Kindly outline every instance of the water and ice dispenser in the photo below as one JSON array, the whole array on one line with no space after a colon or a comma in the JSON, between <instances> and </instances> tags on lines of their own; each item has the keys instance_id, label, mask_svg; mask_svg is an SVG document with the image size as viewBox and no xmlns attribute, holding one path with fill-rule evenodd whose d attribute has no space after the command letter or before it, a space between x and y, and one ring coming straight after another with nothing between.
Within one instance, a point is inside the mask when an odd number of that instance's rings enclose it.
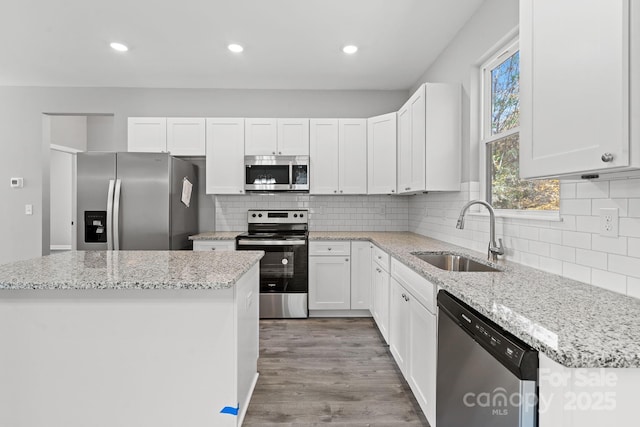
<instances>
[{"instance_id":1,"label":"water and ice dispenser","mask_svg":"<svg viewBox=\"0 0 640 427\"><path fill-rule=\"evenodd\" d=\"M84 211L85 237L85 243L103 243L107 242L107 211Z\"/></svg>"}]
</instances>

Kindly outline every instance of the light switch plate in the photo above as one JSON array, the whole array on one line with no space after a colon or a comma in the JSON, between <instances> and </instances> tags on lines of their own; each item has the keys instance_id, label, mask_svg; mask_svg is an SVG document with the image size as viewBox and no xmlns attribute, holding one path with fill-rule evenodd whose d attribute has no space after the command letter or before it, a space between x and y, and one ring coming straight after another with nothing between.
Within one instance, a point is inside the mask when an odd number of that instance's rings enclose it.
<instances>
[{"instance_id":1,"label":"light switch plate","mask_svg":"<svg viewBox=\"0 0 640 427\"><path fill-rule=\"evenodd\" d=\"M26 204L25 207L25 215L33 215L33 205L31 204Z\"/></svg>"},{"instance_id":2,"label":"light switch plate","mask_svg":"<svg viewBox=\"0 0 640 427\"><path fill-rule=\"evenodd\" d=\"M22 177L13 177L11 178L10 179L10 184L11 188L22 188L24 182Z\"/></svg>"}]
</instances>

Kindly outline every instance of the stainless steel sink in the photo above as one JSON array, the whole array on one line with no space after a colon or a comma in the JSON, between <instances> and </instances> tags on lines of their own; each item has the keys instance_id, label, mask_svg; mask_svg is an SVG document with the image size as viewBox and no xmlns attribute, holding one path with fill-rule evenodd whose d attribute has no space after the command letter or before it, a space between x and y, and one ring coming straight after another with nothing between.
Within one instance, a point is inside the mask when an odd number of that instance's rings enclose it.
<instances>
[{"instance_id":1,"label":"stainless steel sink","mask_svg":"<svg viewBox=\"0 0 640 427\"><path fill-rule=\"evenodd\" d=\"M452 253L441 253L415 252L411 255L413 255L438 268L449 271L466 272L500 272L501 270L474 260L464 256Z\"/></svg>"}]
</instances>

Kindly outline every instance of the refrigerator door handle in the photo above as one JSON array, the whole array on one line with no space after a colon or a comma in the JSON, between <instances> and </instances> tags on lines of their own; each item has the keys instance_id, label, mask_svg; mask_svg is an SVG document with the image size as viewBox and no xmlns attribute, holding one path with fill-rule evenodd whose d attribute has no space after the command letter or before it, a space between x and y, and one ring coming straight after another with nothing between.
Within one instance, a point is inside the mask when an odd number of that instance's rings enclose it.
<instances>
[{"instance_id":1,"label":"refrigerator door handle","mask_svg":"<svg viewBox=\"0 0 640 427\"><path fill-rule=\"evenodd\" d=\"M120 250L119 239L119 230L120 204L121 184L121 180L116 178L115 187L114 201L113 216L113 232L114 250Z\"/></svg>"},{"instance_id":2,"label":"refrigerator door handle","mask_svg":"<svg viewBox=\"0 0 640 427\"><path fill-rule=\"evenodd\" d=\"M107 200L107 222L106 226L107 236L107 250L113 250L113 201L115 180L111 179L109 182L109 186Z\"/></svg>"}]
</instances>

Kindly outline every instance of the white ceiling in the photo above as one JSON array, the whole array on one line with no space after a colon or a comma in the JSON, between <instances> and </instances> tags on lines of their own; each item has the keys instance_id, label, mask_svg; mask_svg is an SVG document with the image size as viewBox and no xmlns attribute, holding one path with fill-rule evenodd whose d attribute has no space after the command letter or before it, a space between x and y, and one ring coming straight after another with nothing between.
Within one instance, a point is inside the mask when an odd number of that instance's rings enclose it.
<instances>
[{"instance_id":1,"label":"white ceiling","mask_svg":"<svg viewBox=\"0 0 640 427\"><path fill-rule=\"evenodd\" d=\"M0 16L0 85L45 86L293 89L409 89L477 9L483 0L183 0L21 0L4 2ZM117 53L108 46L113 40L129 45L129 53ZM354 56L346 56L340 49L346 44L356 44L361 49ZM238 43L246 47L243 54L233 54L225 47L230 43Z\"/></svg>"}]
</instances>

